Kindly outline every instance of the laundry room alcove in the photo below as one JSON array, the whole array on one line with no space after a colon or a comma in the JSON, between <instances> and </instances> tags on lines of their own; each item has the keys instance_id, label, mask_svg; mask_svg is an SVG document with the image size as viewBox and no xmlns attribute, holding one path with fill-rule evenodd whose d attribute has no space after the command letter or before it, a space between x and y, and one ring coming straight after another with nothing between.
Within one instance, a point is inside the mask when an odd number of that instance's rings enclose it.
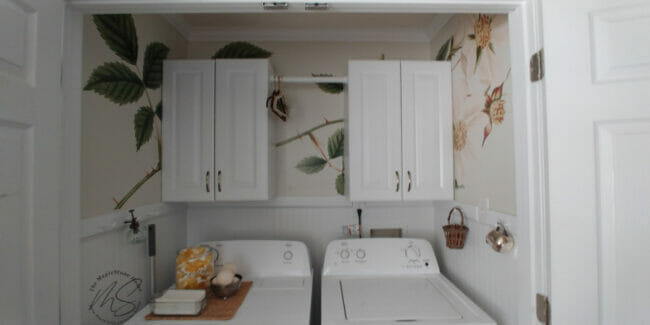
<instances>
[{"instance_id":1,"label":"laundry room alcove","mask_svg":"<svg viewBox=\"0 0 650 325\"><path fill-rule=\"evenodd\" d=\"M120 224L131 207L144 224L156 223L159 249L156 262L156 290L160 290L174 282L174 260L177 249L207 241L245 239L297 240L306 243L313 268L312 324L320 324L320 274L326 246L330 241L345 237L341 227L358 222L356 209L363 209L363 235L368 237L372 228L401 228L404 237L423 238L432 243L441 271L500 324L519 324L520 296L527 293L516 280L520 270L528 268L528 245L524 241L512 254L495 254L482 240L496 222L501 220L517 235L528 238L521 217L529 205L524 191L526 172L514 168L524 163L525 145L516 135L527 135L526 87L516 83L527 77L520 63L527 60L522 53L524 34L511 28L523 21L522 13L496 6L489 10L440 10L389 12L330 10L246 10L232 12L185 10L155 10L146 5L129 10L125 7L95 7L89 2L75 1L83 14L74 17L83 27L80 78L84 87L91 81L94 69L118 61L139 74L143 73L149 45L158 42L167 47L166 60L208 60L234 42L245 42L256 55L268 59L271 67L269 90L280 89L287 108L286 122L278 114L268 113L268 199L219 202L197 202L193 199L165 200L163 177L167 164L160 164L161 130L166 115L163 86L144 87L142 96L120 105L91 87L80 93L81 176L80 183L81 224L79 310L83 324L101 324L109 315L87 308L97 296L98 279L119 270L143 283L142 293L135 292L131 303L141 309L148 302L150 286L146 245L127 243ZM347 84L321 81L348 77L349 60L396 61L445 61L451 65L453 152L453 200L419 200L415 202L352 202L347 199L344 185L347 168L342 149L348 102ZM132 12L140 53L134 65L115 55L104 40L92 14ZM449 209L458 204L466 211L470 232L464 250L446 250L442 230ZM211 172L210 192L221 190L217 178L230 171ZM183 152L204 152L200 147L183 146ZM319 81L315 82L291 82L291 78Z\"/></svg>"}]
</instances>

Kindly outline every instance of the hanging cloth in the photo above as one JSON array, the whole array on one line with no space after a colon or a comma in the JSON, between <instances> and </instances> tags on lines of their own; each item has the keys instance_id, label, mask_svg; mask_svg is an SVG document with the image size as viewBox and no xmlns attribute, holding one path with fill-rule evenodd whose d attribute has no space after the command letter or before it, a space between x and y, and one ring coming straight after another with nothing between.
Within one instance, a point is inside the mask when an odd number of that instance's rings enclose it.
<instances>
[{"instance_id":1,"label":"hanging cloth","mask_svg":"<svg viewBox=\"0 0 650 325\"><path fill-rule=\"evenodd\" d=\"M288 112L288 106L285 99L281 89L281 77L279 76L275 78L275 88L270 96L266 99L266 107L270 110L283 121L286 121L289 115Z\"/></svg>"}]
</instances>

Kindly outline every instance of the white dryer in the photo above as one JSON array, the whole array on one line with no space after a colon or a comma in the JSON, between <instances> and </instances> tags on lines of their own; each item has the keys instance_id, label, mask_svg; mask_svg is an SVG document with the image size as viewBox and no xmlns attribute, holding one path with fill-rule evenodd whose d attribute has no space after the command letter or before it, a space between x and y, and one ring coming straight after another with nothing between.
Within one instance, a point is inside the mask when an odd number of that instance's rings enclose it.
<instances>
[{"instance_id":1,"label":"white dryer","mask_svg":"<svg viewBox=\"0 0 650 325\"><path fill-rule=\"evenodd\" d=\"M310 318L313 276L307 248L304 243L295 241L249 240L217 241L201 243L197 245L208 245L216 249L219 254L217 270L224 263L233 263L238 266L238 271L243 277L242 281L253 281L253 285L249 291L243 303L233 319L225 321L146 321L144 317L150 313L150 307L145 307L130 319L125 325L161 325L178 324L182 325L201 324L244 325L258 324L275 325L309 325Z\"/></svg>"},{"instance_id":2,"label":"white dryer","mask_svg":"<svg viewBox=\"0 0 650 325\"><path fill-rule=\"evenodd\" d=\"M322 325L399 324L427 325L454 324L476 325L496 324L490 317L441 274L432 247L428 241L420 239L390 238L369 238L363 239L338 240L330 243L326 250L321 283Z\"/></svg>"}]
</instances>

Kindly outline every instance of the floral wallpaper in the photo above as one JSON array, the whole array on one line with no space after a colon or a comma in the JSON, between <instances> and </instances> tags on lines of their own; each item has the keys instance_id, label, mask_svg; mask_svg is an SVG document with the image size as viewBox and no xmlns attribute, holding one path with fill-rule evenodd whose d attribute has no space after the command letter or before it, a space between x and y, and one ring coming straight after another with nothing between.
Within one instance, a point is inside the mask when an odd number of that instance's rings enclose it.
<instances>
[{"instance_id":1,"label":"floral wallpaper","mask_svg":"<svg viewBox=\"0 0 650 325\"><path fill-rule=\"evenodd\" d=\"M473 14L471 15L456 15L446 24L438 35L432 42L432 52L437 60L451 61L452 66L453 98L453 141L455 169L454 173L455 200L472 205L488 205L491 210L514 215L516 211L515 176L514 167L514 137L513 114L510 79L510 53L507 15Z\"/></svg>"},{"instance_id":2,"label":"floral wallpaper","mask_svg":"<svg viewBox=\"0 0 650 325\"><path fill-rule=\"evenodd\" d=\"M509 41L506 15L454 15L430 44L374 42L347 44L332 42L256 42L255 46L247 46L241 42L229 43L206 42L200 43L187 43L158 17L121 15L86 17L84 34L84 72L85 78L82 165L83 216L89 216L106 213L115 208L127 208L160 201L159 157L160 153L159 126L163 111L160 101L160 62L169 54L168 58L251 57L270 57L277 72L287 75L325 74L346 75L347 60L380 58L414 60L433 59L452 61L453 94L455 185L455 199L460 202L483 206L488 200L490 209L515 215L514 147L513 112L511 94ZM345 176L343 119L345 104L344 86L339 84L302 85L286 84L280 86L287 106L287 119L272 119L276 148L276 192L278 196L328 196L343 195Z\"/></svg>"}]
</instances>

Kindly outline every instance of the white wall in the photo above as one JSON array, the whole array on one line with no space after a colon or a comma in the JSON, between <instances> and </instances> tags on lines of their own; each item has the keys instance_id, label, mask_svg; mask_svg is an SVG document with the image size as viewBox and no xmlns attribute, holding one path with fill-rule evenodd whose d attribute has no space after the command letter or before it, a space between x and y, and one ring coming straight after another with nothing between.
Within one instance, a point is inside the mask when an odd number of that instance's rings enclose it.
<instances>
[{"instance_id":1,"label":"white wall","mask_svg":"<svg viewBox=\"0 0 650 325\"><path fill-rule=\"evenodd\" d=\"M160 176L156 175L137 192L122 210L113 210L115 204L112 198L120 198L157 163L158 156L154 139L136 151L133 127L133 117L138 107L146 104L145 96L136 103L120 106L93 92L84 91L82 95L81 148L81 228L80 249L81 259L79 284L81 292L81 324L103 324L120 321L128 317L133 306L143 306L148 301L150 292L149 265L146 242L135 244L128 244L122 222L128 218L128 208L135 208L137 217L142 220L141 230L146 232L148 223L156 223L157 243L156 281L158 289L167 288L174 280L175 258L177 250L186 245L186 213L184 205L159 203L161 195ZM168 22L158 15L134 15L139 43L138 70L142 68L144 52L149 42L158 41L170 47L169 58L184 58L187 54L187 42ZM90 14L83 18L83 83L94 69L105 62L121 61L107 46L97 30ZM108 296L101 295L115 280L119 287L126 281L125 274L143 280L139 288L132 292L121 291L118 295L116 287ZM160 90L149 91L155 104L160 98ZM93 304L93 300L99 292L102 299ZM90 305L94 305L95 315L91 309ZM98 319L97 315L103 316L105 320ZM62 295L67 291L63 287Z\"/></svg>"},{"instance_id":2,"label":"white wall","mask_svg":"<svg viewBox=\"0 0 650 325\"><path fill-rule=\"evenodd\" d=\"M314 271L314 296L312 300L312 316L315 325L320 323L320 274L324 251L328 242L343 237L341 226L357 222L356 205L354 209L350 204L346 207L244 207L240 206L224 207L192 207L188 208L187 240L189 245L210 240L251 239L278 239L303 241L308 247ZM442 230L434 227L433 205L409 206L410 207L392 205L363 207L362 221L364 230L364 236L369 236L370 228L402 227L404 237L424 238L431 241L437 236L442 236ZM314 206L318 205L316 198Z\"/></svg>"},{"instance_id":3,"label":"white wall","mask_svg":"<svg viewBox=\"0 0 650 325\"><path fill-rule=\"evenodd\" d=\"M122 210L110 214L83 219L82 224L81 256L81 296L82 324L107 324L99 318L88 308L92 305L97 314L109 321L122 321L129 315L121 316L109 312L108 308L119 309L127 313L132 307L131 303L141 307L145 306L150 297L149 262L147 242L132 244L127 241L122 222L128 215L127 211ZM175 258L179 249L186 246L186 229L185 204L164 204L160 203L136 208L135 215L142 219L141 230L147 232L147 224L156 224L157 249L156 266L156 283L157 291L166 288L175 281ZM128 279L120 275L112 275L103 279L97 279L111 271L119 271L142 280L141 290L116 292ZM112 281L117 281L117 287L104 299L100 291L108 289ZM100 300L93 304L93 300L99 294ZM107 232L101 229L112 229ZM65 295L65 288L61 291Z\"/></svg>"},{"instance_id":4,"label":"white wall","mask_svg":"<svg viewBox=\"0 0 650 325\"><path fill-rule=\"evenodd\" d=\"M518 174L515 155L523 156L522 152L516 153L516 142L513 138L525 139L525 134L516 134L517 130L526 132L525 127L515 127L517 122L524 126L524 107L514 105L511 76L505 81L503 99L505 103L506 114L504 120L493 128L484 146L480 144L482 139L486 116L482 114L485 88L490 85L490 91L501 83L511 64L508 19L507 15L492 15L492 28L490 39L495 50L482 57L478 69L473 69L477 44L468 35L476 32L474 28L478 15L466 14L453 16L431 41L433 59L442 44L452 36L459 51L450 59L453 67L454 122L463 119L480 123L470 126L476 130L467 134L478 138L467 139L468 143L477 142L476 151L468 155L463 153L465 149L455 148L455 160L456 178L461 171L465 174L464 187L455 189L455 201L435 203L435 228L439 229L447 223L447 216L452 207L458 205L462 207L466 217L465 223L470 230L463 249L448 249L443 234L434 237L433 244L442 272L483 309L499 324L510 325L520 324L521 302L525 291L520 287L522 283L529 284L528 274L521 274L522 265L529 262L519 250L525 238L515 242L515 249L509 253L502 254L494 252L485 242L485 235L495 227L497 221L503 221L508 229L515 235L528 233L517 227L523 223L517 219L525 216L512 216L490 210L481 212L475 207L487 198L491 209L521 215L527 202L523 190L522 178ZM451 223L458 223L459 219L453 219ZM466 98L478 98L477 102ZM474 90L466 85L475 85Z\"/></svg>"},{"instance_id":5,"label":"white wall","mask_svg":"<svg viewBox=\"0 0 650 325\"><path fill-rule=\"evenodd\" d=\"M432 244L442 272L447 277L496 321L499 325L514 325L519 324L518 317L518 278L517 265L519 261L517 248L509 253L502 254L494 251L485 243L485 236L493 229L497 220L502 220L510 232L518 233L516 218L488 211L481 222L477 222L476 209L468 205L462 205L465 216L465 225L470 229L463 249L447 249L444 234L437 232L433 239ZM442 226L446 225L449 210L458 204L455 201L435 203L435 213L434 228L441 231ZM452 217L451 223L460 223L457 212Z\"/></svg>"}]
</instances>

